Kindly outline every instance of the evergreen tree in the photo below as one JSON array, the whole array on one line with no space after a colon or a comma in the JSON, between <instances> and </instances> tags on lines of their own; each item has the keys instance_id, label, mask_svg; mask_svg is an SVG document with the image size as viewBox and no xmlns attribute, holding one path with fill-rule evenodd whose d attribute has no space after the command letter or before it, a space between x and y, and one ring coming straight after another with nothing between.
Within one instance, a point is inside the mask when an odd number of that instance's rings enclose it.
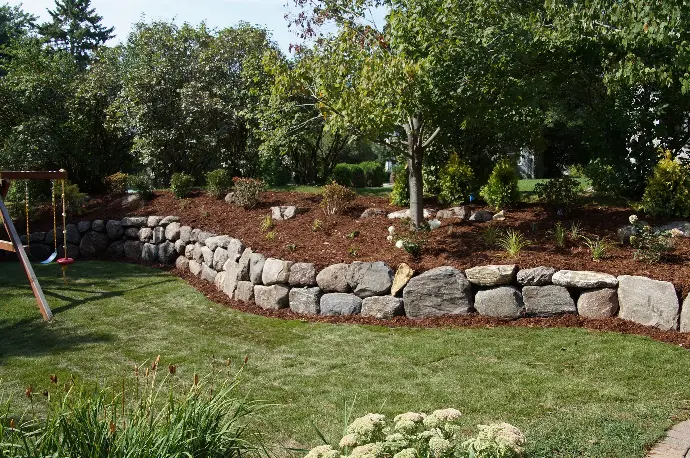
<instances>
[{"instance_id":1,"label":"evergreen tree","mask_svg":"<svg viewBox=\"0 0 690 458\"><path fill-rule=\"evenodd\" d=\"M14 40L27 35L35 26L36 17L23 11L19 6L11 6L8 4L0 5L0 76L5 75L5 70L2 68L9 58L4 49L7 46Z\"/></svg>"},{"instance_id":2,"label":"evergreen tree","mask_svg":"<svg viewBox=\"0 0 690 458\"><path fill-rule=\"evenodd\" d=\"M79 64L82 69L89 64L91 57L98 47L113 37L113 27L107 28L101 24L102 19L90 5L90 0L56 0L56 10L48 10L53 20L39 26L39 33L56 48L66 50L72 55Z\"/></svg>"}]
</instances>

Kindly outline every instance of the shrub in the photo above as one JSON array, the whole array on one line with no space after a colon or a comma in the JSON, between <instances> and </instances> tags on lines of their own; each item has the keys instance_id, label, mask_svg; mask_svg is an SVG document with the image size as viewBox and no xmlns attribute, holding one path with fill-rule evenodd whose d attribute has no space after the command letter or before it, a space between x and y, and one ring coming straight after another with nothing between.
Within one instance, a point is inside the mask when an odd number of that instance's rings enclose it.
<instances>
[{"instance_id":1,"label":"shrub","mask_svg":"<svg viewBox=\"0 0 690 458\"><path fill-rule=\"evenodd\" d=\"M118 172L105 178L104 182L106 186L107 191L113 194L124 194L127 190L129 178L129 175L121 172Z\"/></svg>"},{"instance_id":2,"label":"shrub","mask_svg":"<svg viewBox=\"0 0 690 458\"><path fill-rule=\"evenodd\" d=\"M519 199L518 180L518 176L515 165L510 159L502 159L494 168L489 178L488 182L481 190L481 195L489 205L498 210L511 207L518 203Z\"/></svg>"},{"instance_id":3,"label":"shrub","mask_svg":"<svg viewBox=\"0 0 690 458\"><path fill-rule=\"evenodd\" d=\"M642 195L643 191L641 184L643 181L642 175L643 171L635 167L635 165L626 160L622 160L614 164L605 162L600 159L596 159L588 164L584 167L585 176L590 180L592 188L596 194L614 197L634 197L638 198Z\"/></svg>"},{"instance_id":4,"label":"shrub","mask_svg":"<svg viewBox=\"0 0 690 458\"><path fill-rule=\"evenodd\" d=\"M391 195L391 204L397 206L404 207L409 206L410 202L409 179L408 169L406 165L398 165L393 170L394 183Z\"/></svg>"},{"instance_id":5,"label":"shrub","mask_svg":"<svg viewBox=\"0 0 690 458\"><path fill-rule=\"evenodd\" d=\"M460 423L461 413L455 409L441 409L427 415L423 413L409 412L398 415L390 423L384 415L371 413L356 419L346 427L344 436L335 447L328 444L319 446L311 450L304 458L322 458L361 457L381 458L385 457L408 458L425 457L448 458L516 458L522 456L525 439L523 434L518 428L506 423L478 426L479 432L477 436L464 441L461 435L463 430Z\"/></svg>"},{"instance_id":6,"label":"shrub","mask_svg":"<svg viewBox=\"0 0 690 458\"><path fill-rule=\"evenodd\" d=\"M539 199L544 205L547 211L561 215L568 214L578 205L580 198L579 189L580 191L580 182L573 178L565 177L550 180L546 182L537 184L534 189Z\"/></svg>"},{"instance_id":7,"label":"shrub","mask_svg":"<svg viewBox=\"0 0 690 458\"><path fill-rule=\"evenodd\" d=\"M514 258L518 257L524 247L530 245L530 243L520 232L513 230L509 230L498 240L498 244L506 253L509 257Z\"/></svg>"},{"instance_id":8,"label":"shrub","mask_svg":"<svg viewBox=\"0 0 690 458\"><path fill-rule=\"evenodd\" d=\"M232 179L228 171L224 169L218 169L206 174L206 189L209 194L217 199L222 199L229 192L232 187Z\"/></svg>"},{"instance_id":9,"label":"shrub","mask_svg":"<svg viewBox=\"0 0 690 458\"><path fill-rule=\"evenodd\" d=\"M73 184L67 181L64 187L66 209L68 214L75 215L80 215L83 213L85 204L88 196L84 193L80 192L79 188L77 184ZM61 206L61 198L63 190L60 182L56 182L54 190L57 205Z\"/></svg>"},{"instance_id":10,"label":"shrub","mask_svg":"<svg viewBox=\"0 0 690 458\"><path fill-rule=\"evenodd\" d=\"M153 188L154 190L153 182L151 178L148 174L144 173L140 173L135 175L129 175L128 183L128 187L139 195L145 199L150 199L153 195Z\"/></svg>"},{"instance_id":11,"label":"shrub","mask_svg":"<svg viewBox=\"0 0 690 458\"><path fill-rule=\"evenodd\" d=\"M369 161L360 163L359 166L362 170L364 175L365 187L381 187L386 180L386 176L383 165L381 163L373 161Z\"/></svg>"},{"instance_id":12,"label":"shrub","mask_svg":"<svg viewBox=\"0 0 690 458\"><path fill-rule=\"evenodd\" d=\"M440 176L443 165L433 164L425 164L422 168L422 172L423 190L425 194L435 195L439 195L441 192L441 181Z\"/></svg>"},{"instance_id":13,"label":"shrub","mask_svg":"<svg viewBox=\"0 0 690 458\"><path fill-rule=\"evenodd\" d=\"M348 188L337 183L335 182L323 187L321 206L326 216L329 216L343 213L345 210L356 197L356 193Z\"/></svg>"},{"instance_id":14,"label":"shrub","mask_svg":"<svg viewBox=\"0 0 690 458\"><path fill-rule=\"evenodd\" d=\"M631 215L629 219L632 226L632 234L630 238L630 245L637 249L634 255L634 259L651 264L659 263L663 258L665 254L673 250L673 239L670 231L655 231L648 225L641 223L636 215Z\"/></svg>"},{"instance_id":15,"label":"shrub","mask_svg":"<svg viewBox=\"0 0 690 458\"><path fill-rule=\"evenodd\" d=\"M474 179L474 174L470 166L466 163L460 160L457 154L453 153L445 166L440 173L440 189L439 200L446 205L460 204L467 201L471 192Z\"/></svg>"},{"instance_id":16,"label":"shrub","mask_svg":"<svg viewBox=\"0 0 690 458\"><path fill-rule=\"evenodd\" d=\"M292 168L286 164L284 162L282 157L267 157L262 160L260 165L261 169L261 176L265 183L271 186L284 186L288 184L292 177Z\"/></svg>"},{"instance_id":17,"label":"shrub","mask_svg":"<svg viewBox=\"0 0 690 458\"><path fill-rule=\"evenodd\" d=\"M333 172L333 181L343 186L358 188L366 187L365 173L360 164L354 164L340 163L335 166Z\"/></svg>"},{"instance_id":18,"label":"shrub","mask_svg":"<svg viewBox=\"0 0 690 458\"><path fill-rule=\"evenodd\" d=\"M190 175L183 173L176 173L172 175L170 183L170 188L174 196L179 199L189 196L192 190L194 182L194 178Z\"/></svg>"},{"instance_id":19,"label":"shrub","mask_svg":"<svg viewBox=\"0 0 690 458\"><path fill-rule=\"evenodd\" d=\"M185 384L176 375L176 366L168 366L169 377L156 376L157 370L155 365L153 370L144 377L137 377L136 381L111 389L96 389L66 384L67 393L48 392L49 399L54 398L45 418L15 419L9 416L8 408L0 412L0 456L20 456L91 457L118 458L128 456L166 457L171 456L247 456L261 449L259 435L248 427L249 419L258 406L238 394L237 379L205 382L196 375L182 394L178 392L180 386ZM27 396L37 396L28 389Z\"/></svg>"},{"instance_id":20,"label":"shrub","mask_svg":"<svg viewBox=\"0 0 690 458\"><path fill-rule=\"evenodd\" d=\"M250 178L233 177L234 189L234 203L246 209L251 209L256 207L260 200L260 195L266 188L266 184L264 181Z\"/></svg>"},{"instance_id":21,"label":"shrub","mask_svg":"<svg viewBox=\"0 0 690 458\"><path fill-rule=\"evenodd\" d=\"M653 216L666 217L680 217L685 218L690 216L690 168L683 165L673 159L670 153L666 153L656 166L653 175L647 183L642 200L642 206L645 212Z\"/></svg>"},{"instance_id":22,"label":"shrub","mask_svg":"<svg viewBox=\"0 0 690 458\"><path fill-rule=\"evenodd\" d=\"M559 220L555 225L553 230L548 233L553 239L556 247L561 248L565 248L566 236L567 232L563 225Z\"/></svg>"},{"instance_id":23,"label":"shrub","mask_svg":"<svg viewBox=\"0 0 690 458\"><path fill-rule=\"evenodd\" d=\"M496 246L503 232L497 227L493 225L489 225L482 234L482 239L487 248L492 248Z\"/></svg>"},{"instance_id":24,"label":"shrub","mask_svg":"<svg viewBox=\"0 0 690 458\"><path fill-rule=\"evenodd\" d=\"M610 247L606 238L602 239L596 238L590 238L583 236L584 243L588 248L592 257L593 261L599 261L607 257Z\"/></svg>"}]
</instances>

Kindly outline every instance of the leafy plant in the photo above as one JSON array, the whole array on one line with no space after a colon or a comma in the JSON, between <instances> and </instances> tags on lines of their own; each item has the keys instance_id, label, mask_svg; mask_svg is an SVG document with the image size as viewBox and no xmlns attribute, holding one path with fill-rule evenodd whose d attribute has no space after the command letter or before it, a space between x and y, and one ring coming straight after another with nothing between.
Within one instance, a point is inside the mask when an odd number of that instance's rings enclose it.
<instances>
[{"instance_id":1,"label":"leafy plant","mask_svg":"<svg viewBox=\"0 0 690 458\"><path fill-rule=\"evenodd\" d=\"M386 175L383 165L379 162L373 161L367 161L359 164L359 166L363 172L364 176L365 186L368 187L381 187L385 181Z\"/></svg>"},{"instance_id":2,"label":"leafy plant","mask_svg":"<svg viewBox=\"0 0 690 458\"><path fill-rule=\"evenodd\" d=\"M326 216L341 214L348 208L351 202L355 200L356 196L355 192L345 187L334 182L323 187L322 200L320 205Z\"/></svg>"},{"instance_id":3,"label":"leafy plant","mask_svg":"<svg viewBox=\"0 0 690 458\"><path fill-rule=\"evenodd\" d=\"M246 209L251 209L256 207L260 200L260 195L266 188L266 184L264 181L250 178L233 177L234 189L234 202Z\"/></svg>"},{"instance_id":4,"label":"leafy plant","mask_svg":"<svg viewBox=\"0 0 690 458\"><path fill-rule=\"evenodd\" d=\"M133 175L129 175L128 182L128 187L136 193L142 198L147 200L153 197L153 190L154 188L152 178L146 173L143 172L138 174Z\"/></svg>"},{"instance_id":5,"label":"leafy plant","mask_svg":"<svg viewBox=\"0 0 690 458\"><path fill-rule=\"evenodd\" d=\"M359 236L360 235L360 231L354 231L346 235L347 238L352 239L353 239Z\"/></svg>"},{"instance_id":6,"label":"leafy plant","mask_svg":"<svg viewBox=\"0 0 690 458\"><path fill-rule=\"evenodd\" d=\"M428 225L426 226L421 226L418 228L410 228L406 235L398 240L397 244L402 244L402 248L408 253L417 259L421 255L423 250L428 242L428 238L430 231Z\"/></svg>"},{"instance_id":7,"label":"leafy plant","mask_svg":"<svg viewBox=\"0 0 690 458\"><path fill-rule=\"evenodd\" d=\"M557 248L564 248L566 240L567 233L565 228L561 222L557 222L554 227L552 231L549 232L549 234L552 238Z\"/></svg>"},{"instance_id":8,"label":"leafy plant","mask_svg":"<svg viewBox=\"0 0 690 458\"><path fill-rule=\"evenodd\" d=\"M594 261L599 261L607 257L610 247L610 246L606 238L601 239L597 238L589 238L583 235L582 237L586 246L587 246Z\"/></svg>"},{"instance_id":9,"label":"leafy plant","mask_svg":"<svg viewBox=\"0 0 690 458\"><path fill-rule=\"evenodd\" d=\"M680 217L685 218L690 216L690 168L673 159L669 151L658 163L654 169L653 175L647 183L642 200L642 206L647 213L653 216L664 217Z\"/></svg>"},{"instance_id":10,"label":"leafy plant","mask_svg":"<svg viewBox=\"0 0 690 458\"><path fill-rule=\"evenodd\" d=\"M396 206L403 207L409 206L410 202L409 180L408 169L406 165L399 165L393 168L393 179L394 177L393 187L391 193L391 204Z\"/></svg>"},{"instance_id":11,"label":"leafy plant","mask_svg":"<svg viewBox=\"0 0 690 458\"><path fill-rule=\"evenodd\" d=\"M514 258L518 257L523 249L532 243L524 237L523 234L515 230L508 230L498 241L498 245L506 252L509 257Z\"/></svg>"},{"instance_id":12,"label":"leafy plant","mask_svg":"<svg viewBox=\"0 0 690 458\"><path fill-rule=\"evenodd\" d=\"M481 236L484 243L487 248L491 248L496 246L503 232L496 226L489 224L483 232Z\"/></svg>"},{"instance_id":13,"label":"leafy plant","mask_svg":"<svg viewBox=\"0 0 690 458\"><path fill-rule=\"evenodd\" d=\"M508 158L500 160L494 168L489 178L488 182L481 190L480 194L490 206L498 210L511 207L518 203L519 199L518 176L515 164Z\"/></svg>"},{"instance_id":14,"label":"leafy plant","mask_svg":"<svg viewBox=\"0 0 690 458\"><path fill-rule=\"evenodd\" d=\"M274 226L274 222L271 216L272 215L267 215L262 218L260 225L260 228L261 232L266 232L271 230Z\"/></svg>"},{"instance_id":15,"label":"leafy plant","mask_svg":"<svg viewBox=\"0 0 690 458\"><path fill-rule=\"evenodd\" d=\"M648 225L642 224L638 219L636 215L630 215L630 221L632 228L632 234L630 238L630 245L637 249L634 254L634 259L650 264L654 264L660 262L666 254L670 252L674 249L674 245L672 235L670 231L655 231Z\"/></svg>"},{"instance_id":16,"label":"leafy plant","mask_svg":"<svg viewBox=\"0 0 690 458\"><path fill-rule=\"evenodd\" d=\"M80 192L78 184L73 184L68 181L64 186L65 202L67 213L73 215L81 215L84 211L85 204L88 197L87 194ZM57 182L54 190L56 201L60 202L63 190L61 184Z\"/></svg>"},{"instance_id":17,"label":"leafy plant","mask_svg":"<svg viewBox=\"0 0 690 458\"><path fill-rule=\"evenodd\" d=\"M577 221L573 221L569 229L568 233L569 237L572 241L576 241L581 237L582 233L582 227L581 223Z\"/></svg>"},{"instance_id":18,"label":"leafy plant","mask_svg":"<svg viewBox=\"0 0 690 458\"><path fill-rule=\"evenodd\" d=\"M569 213L578 205L580 198L580 182L573 178L565 177L550 180L544 183L538 183L534 189L540 201L544 204L547 211L555 214L564 215Z\"/></svg>"},{"instance_id":19,"label":"leafy plant","mask_svg":"<svg viewBox=\"0 0 690 458\"><path fill-rule=\"evenodd\" d=\"M229 192L232 187L232 178L227 170L223 169L217 169L206 174L206 191L212 196L218 199L222 199Z\"/></svg>"},{"instance_id":20,"label":"leafy plant","mask_svg":"<svg viewBox=\"0 0 690 458\"><path fill-rule=\"evenodd\" d=\"M440 189L439 200L446 205L460 204L469 200L469 196L472 190L474 179L474 174L471 167L466 163L461 161L457 153L453 153L450 157L449 161L441 171L440 176Z\"/></svg>"},{"instance_id":21,"label":"leafy plant","mask_svg":"<svg viewBox=\"0 0 690 458\"><path fill-rule=\"evenodd\" d=\"M312 224L311 230L314 232L316 232L323 229L323 223L321 220L317 219L315 219Z\"/></svg>"},{"instance_id":22,"label":"leafy plant","mask_svg":"<svg viewBox=\"0 0 690 458\"><path fill-rule=\"evenodd\" d=\"M267 233L266 234L265 236L266 240L273 241L275 240L277 235L275 231L271 231Z\"/></svg>"},{"instance_id":23,"label":"leafy plant","mask_svg":"<svg viewBox=\"0 0 690 458\"><path fill-rule=\"evenodd\" d=\"M291 244L287 244L286 247L291 253L294 253L297 249L297 245L293 243L289 243Z\"/></svg>"},{"instance_id":24,"label":"leafy plant","mask_svg":"<svg viewBox=\"0 0 690 458\"><path fill-rule=\"evenodd\" d=\"M194 178L190 175L183 173L176 173L172 175L170 183L170 188L174 196L179 199L187 197L191 192L193 188L194 182Z\"/></svg>"},{"instance_id":25,"label":"leafy plant","mask_svg":"<svg viewBox=\"0 0 690 458\"><path fill-rule=\"evenodd\" d=\"M343 186L359 188L365 187L366 182L364 172L358 164L338 163L334 168L332 173L333 177L333 181Z\"/></svg>"},{"instance_id":26,"label":"leafy plant","mask_svg":"<svg viewBox=\"0 0 690 458\"><path fill-rule=\"evenodd\" d=\"M355 258L358 256L359 252L359 248L355 247L351 247L348 249L348 253L351 257Z\"/></svg>"},{"instance_id":27,"label":"leafy plant","mask_svg":"<svg viewBox=\"0 0 690 458\"><path fill-rule=\"evenodd\" d=\"M127 190L129 178L129 174L118 172L104 178L104 181L107 191L112 194L124 194Z\"/></svg>"}]
</instances>

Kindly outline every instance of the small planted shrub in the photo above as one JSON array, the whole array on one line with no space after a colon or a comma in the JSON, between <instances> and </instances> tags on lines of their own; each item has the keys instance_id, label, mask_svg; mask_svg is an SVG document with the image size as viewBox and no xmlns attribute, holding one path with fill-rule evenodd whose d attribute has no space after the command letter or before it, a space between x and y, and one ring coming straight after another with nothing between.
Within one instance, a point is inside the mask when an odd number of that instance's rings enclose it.
<instances>
[{"instance_id":1,"label":"small planted shrub","mask_svg":"<svg viewBox=\"0 0 690 458\"><path fill-rule=\"evenodd\" d=\"M267 215L262 218L260 225L260 228L261 232L266 232L271 230L274 226L274 222L271 216L272 215Z\"/></svg>"},{"instance_id":2,"label":"small planted shrub","mask_svg":"<svg viewBox=\"0 0 690 458\"><path fill-rule=\"evenodd\" d=\"M323 187L322 200L320 205L326 216L342 214L356 198L356 193L350 189L334 182Z\"/></svg>"},{"instance_id":3,"label":"small planted shrub","mask_svg":"<svg viewBox=\"0 0 690 458\"><path fill-rule=\"evenodd\" d=\"M365 172L360 164L354 164L340 163L335 166L332 173L333 177L333 181L343 186L358 188L361 188L366 186Z\"/></svg>"},{"instance_id":4,"label":"small planted shrub","mask_svg":"<svg viewBox=\"0 0 690 458\"><path fill-rule=\"evenodd\" d=\"M256 207L260 201L260 195L266 188L266 183L262 180L247 178L233 177L234 189L234 202L238 205L246 209L251 209Z\"/></svg>"},{"instance_id":5,"label":"small planted shrub","mask_svg":"<svg viewBox=\"0 0 690 458\"><path fill-rule=\"evenodd\" d=\"M183 173L176 173L171 176L170 187L171 191L175 197L179 199L187 197L191 192L193 188L194 182L194 178L190 175Z\"/></svg>"},{"instance_id":6,"label":"small planted shrub","mask_svg":"<svg viewBox=\"0 0 690 458\"><path fill-rule=\"evenodd\" d=\"M568 231L568 235L570 239L574 242L578 240L581 236L583 231L581 223L577 221L573 221Z\"/></svg>"},{"instance_id":7,"label":"small planted shrub","mask_svg":"<svg viewBox=\"0 0 690 458\"><path fill-rule=\"evenodd\" d=\"M386 177L383 165L381 163L373 161L369 161L360 163L359 166L362 170L364 175L365 187L380 187L384 184Z\"/></svg>"},{"instance_id":8,"label":"small planted shrub","mask_svg":"<svg viewBox=\"0 0 690 458\"><path fill-rule=\"evenodd\" d=\"M525 238L519 231L509 230L498 240L498 244L506 253L508 257L513 258L519 257L523 248L530 245L530 241Z\"/></svg>"},{"instance_id":9,"label":"small planted shrub","mask_svg":"<svg viewBox=\"0 0 690 458\"><path fill-rule=\"evenodd\" d=\"M547 211L553 214L564 215L569 213L578 206L580 198L580 182L573 178L565 177L563 178L552 179L547 182L537 184L534 189L541 203L543 203Z\"/></svg>"},{"instance_id":10,"label":"small planted shrub","mask_svg":"<svg viewBox=\"0 0 690 458\"><path fill-rule=\"evenodd\" d=\"M312 449L304 458L330 458L363 457L382 458L386 457L407 458L427 457L446 458L517 458L522 456L525 437L519 429L509 424L505 423L478 426L479 432L477 436L467 439L462 437L463 428L460 423L461 414L458 410L450 408L435 411L429 414L409 412L398 415L390 423L384 415L371 413L356 419L345 429L345 434L336 446L325 444Z\"/></svg>"},{"instance_id":11,"label":"small planted shrub","mask_svg":"<svg viewBox=\"0 0 690 458\"><path fill-rule=\"evenodd\" d=\"M666 153L656 166L653 175L647 183L642 200L642 206L647 214L660 217L677 217L686 218L690 216L690 168L674 160L670 153Z\"/></svg>"},{"instance_id":12,"label":"small planted shrub","mask_svg":"<svg viewBox=\"0 0 690 458\"><path fill-rule=\"evenodd\" d=\"M489 225L482 234L482 239L484 243L487 248L492 248L496 246L503 232L497 227L493 225Z\"/></svg>"},{"instance_id":13,"label":"small planted shrub","mask_svg":"<svg viewBox=\"0 0 690 458\"><path fill-rule=\"evenodd\" d=\"M227 170L223 169L217 169L206 174L206 189L209 195L210 195L217 199L221 199L226 196L232 187L232 178Z\"/></svg>"},{"instance_id":14,"label":"small planted shrub","mask_svg":"<svg viewBox=\"0 0 690 458\"><path fill-rule=\"evenodd\" d=\"M557 222L555 225L553 230L548 233L552 238L556 247L560 248L564 248L565 246L567 234L565 228L561 222Z\"/></svg>"},{"instance_id":15,"label":"small planted shrub","mask_svg":"<svg viewBox=\"0 0 690 458\"><path fill-rule=\"evenodd\" d=\"M669 231L654 231L651 227L640 222L636 215L631 215L629 219L632 226L632 234L630 238L630 245L635 248L634 259L650 264L654 264L660 262L667 253L673 251L674 247L673 234Z\"/></svg>"},{"instance_id":16,"label":"small planted shrub","mask_svg":"<svg viewBox=\"0 0 690 458\"><path fill-rule=\"evenodd\" d=\"M606 257L607 257L610 247L610 246L606 238L602 239L598 238L590 238L583 236L584 243L588 248L592 257L593 261L600 261Z\"/></svg>"},{"instance_id":17,"label":"small planted shrub","mask_svg":"<svg viewBox=\"0 0 690 458\"><path fill-rule=\"evenodd\" d=\"M149 199L153 197L153 188L154 190L153 182L151 178L147 173L141 173L129 176L128 187L144 199Z\"/></svg>"},{"instance_id":18,"label":"small planted shrub","mask_svg":"<svg viewBox=\"0 0 690 458\"><path fill-rule=\"evenodd\" d=\"M64 186L65 202L67 213L71 215L81 215L84 211L85 205L88 195L79 191L79 185L66 182ZM56 183L54 190L56 201L59 203L61 199L63 189L61 183Z\"/></svg>"},{"instance_id":19,"label":"small planted shrub","mask_svg":"<svg viewBox=\"0 0 690 458\"><path fill-rule=\"evenodd\" d=\"M316 232L323 229L323 223L321 220L317 219L315 219L312 224L311 230L314 232Z\"/></svg>"},{"instance_id":20,"label":"small planted shrub","mask_svg":"<svg viewBox=\"0 0 690 458\"><path fill-rule=\"evenodd\" d=\"M468 201L472 188L474 180L474 174L470 166L466 163L461 161L458 155L454 153L440 173L440 187L439 200L445 205L454 205L461 204Z\"/></svg>"},{"instance_id":21,"label":"small planted shrub","mask_svg":"<svg viewBox=\"0 0 690 458\"><path fill-rule=\"evenodd\" d=\"M391 204L396 206L403 207L409 206L410 202L409 179L408 169L406 165L398 165L393 170L394 181L391 193Z\"/></svg>"},{"instance_id":22,"label":"small planted shrub","mask_svg":"<svg viewBox=\"0 0 690 458\"><path fill-rule=\"evenodd\" d=\"M488 182L481 190L481 195L490 206L498 210L511 207L519 202L518 175L514 163L509 159L502 159L494 168L489 178Z\"/></svg>"},{"instance_id":23,"label":"small planted shrub","mask_svg":"<svg viewBox=\"0 0 690 458\"><path fill-rule=\"evenodd\" d=\"M105 178L104 182L106 187L107 191L112 194L123 194L127 191L128 187L129 175L121 172L117 172Z\"/></svg>"}]
</instances>

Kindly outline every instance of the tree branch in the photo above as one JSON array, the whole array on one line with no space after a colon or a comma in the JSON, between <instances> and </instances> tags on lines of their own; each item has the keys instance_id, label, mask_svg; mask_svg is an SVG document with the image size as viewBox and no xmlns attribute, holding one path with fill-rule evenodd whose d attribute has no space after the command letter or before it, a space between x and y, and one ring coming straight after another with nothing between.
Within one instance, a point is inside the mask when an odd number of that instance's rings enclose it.
<instances>
[{"instance_id":1,"label":"tree branch","mask_svg":"<svg viewBox=\"0 0 690 458\"><path fill-rule=\"evenodd\" d=\"M442 128L438 127L437 128L428 139L424 142L422 146L425 147L429 146L440 132Z\"/></svg>"}]
</instances>

